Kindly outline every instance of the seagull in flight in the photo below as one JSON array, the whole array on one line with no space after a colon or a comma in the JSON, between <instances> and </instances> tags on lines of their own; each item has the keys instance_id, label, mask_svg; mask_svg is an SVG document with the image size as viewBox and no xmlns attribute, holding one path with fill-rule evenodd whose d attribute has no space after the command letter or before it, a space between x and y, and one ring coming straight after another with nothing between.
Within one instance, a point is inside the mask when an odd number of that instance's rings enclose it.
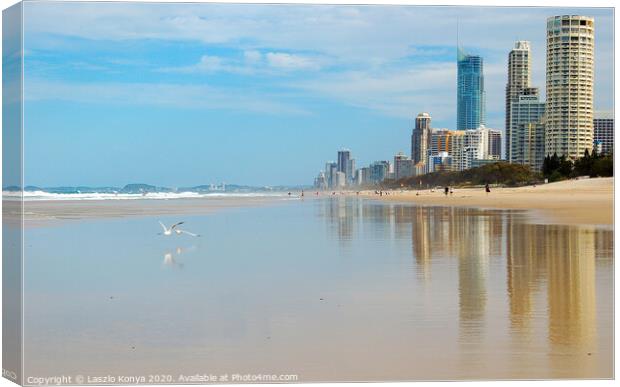
<instances>
[{"instance_id":1,"label":"seagull in flight","mask_svg":"<svg viewBox=\"0 0 620 387\"><path fill-rule=\"evenodd\" d=\"M173 231L175 231L177 235L185 234L194 237L200 237L200 235L189 232L185 230L179 229L178 228Z\"/></svg>"},{"instance_id":2,"label":"seagull in flight","mask_svg":"<svg viewBox=\"0 0 620 387\"><path fill-rule=\"evenodd\" d=\"M175 228L176 227L185 223L183 222L184 221L173 224L170 228L167 228L160 220L159 223L161 226L163 230L163 233L159 233L158 235L170 236ZM180 234L178 231L177 234Z\"/></svg>"}]
</instances>

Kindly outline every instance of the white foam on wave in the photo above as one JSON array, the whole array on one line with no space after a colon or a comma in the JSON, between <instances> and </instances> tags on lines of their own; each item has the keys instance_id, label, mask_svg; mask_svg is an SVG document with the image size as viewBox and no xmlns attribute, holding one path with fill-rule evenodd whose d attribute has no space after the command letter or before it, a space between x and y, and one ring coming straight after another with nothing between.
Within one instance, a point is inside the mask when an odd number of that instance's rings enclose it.
<instances>
[{"instance_id":1,"label":"white foam on wave","mask_svg":"<svg viewBox=\"0 0 620 387\"><path fill-rule=\"evenodd\" d=\"M42 191L23 191L23 199L26 201L49 200L48 201L56 200L60 201L67 200L71 201L76 200L159 200L180 199L203 198L249 198L272 197L288 197L287 193L277 192L259 192L237 193L209 193L187 192L156 192L144 194L110 193L53 193ZM3 198L16 200L20 198L22 193L18 191L3 191Z\"/></svg>"}]
</instances>

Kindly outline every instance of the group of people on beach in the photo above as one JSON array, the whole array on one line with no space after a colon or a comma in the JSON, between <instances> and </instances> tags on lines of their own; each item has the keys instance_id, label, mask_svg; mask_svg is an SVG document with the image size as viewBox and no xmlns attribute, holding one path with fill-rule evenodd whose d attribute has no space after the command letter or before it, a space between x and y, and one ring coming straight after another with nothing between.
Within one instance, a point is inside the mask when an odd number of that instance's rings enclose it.
<instances>
[{"instance_id":1,"label":"group of people on beach","mask_svg":"<svg viewBox=\"0 0 620 387\"><path fill-rule=\"evenodd\" d=\"M454 190L453 187L447 186L444 187L444 192L445 196L449 196L448 195L452 196L454 194ZM375 190L373 194L381 196L385 195L389 195L390 193L389 191L377 190ZM486 193L488 194L491 192L489 183L486 183L484 188ZM301 194L302 199L304 196L304 192L302 189ZM431 188L430 192L435 192L435 188ZM336 195L336 191L332 191L332 195ZM356 191L356 195L360 195L360 191ZM319 191L316 191L316 196L319 196ZM419 196L419 191L417 191L415 196ZM290 196L293 194L289 191L288 196Z\"/></svg>"}]
</instances>

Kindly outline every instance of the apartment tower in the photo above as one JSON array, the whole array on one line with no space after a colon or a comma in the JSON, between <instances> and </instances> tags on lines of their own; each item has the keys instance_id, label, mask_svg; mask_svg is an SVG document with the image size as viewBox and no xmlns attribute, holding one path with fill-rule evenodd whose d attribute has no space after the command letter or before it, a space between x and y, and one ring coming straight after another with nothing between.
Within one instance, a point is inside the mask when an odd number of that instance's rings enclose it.
<instances>
[{"instance_id":1,"label":"apartment tower","mask_svg":"<svg viewBox=\"0 0 620 387\"><path fill-rule=\"evenodd\" d=\"M593 88L594 66L594 19L590 17L574 15L564 15L547 18L546 99L545 140L545 155L551 155L556 153L560 156L564 155L573 160L583 156L585 150L592 151L593 143Z\"/></svg>"},{"instance_id":2,"label":"apartment tower","mask_svg":"<svg viewBox=\"0 0 620 387\"><path fill-rule=\"evenodd\" d=\"M516 41L514 47L510 52L508 56L508 74L506 87L505 91L506 95L505 116L506 146L506 160L512 161L510 153L511 147L510 143L511 139L511 103L517 101L519 97L525 89L530 87L531 81L531 64L530 43L527 41Z\"/></svg>"},{"instance_id":3,"label":"apartment tower","mask_svg":"<svg viewBox=\"0 0 620 387\"><path fill-rule=\"evenodd\" d=\"M485 98L483 68L483 60L480 56L470 55L459 48L457 58L457 130L475 129L485 124Z\"/></svg>"},{"instance_id":4,"label":"apartment tower","mask_svg":"<svg viewBox=\"0 0 620 387\"><path fill-rule=\"evenodd\" d=\"M417 115L415 122L415 127L412 134L411 141L411 158L414 164L425 163L428 153L428 147L430 142L431 130L431 117L429 113L424 112Z\"/></svg>"}]
</instances>

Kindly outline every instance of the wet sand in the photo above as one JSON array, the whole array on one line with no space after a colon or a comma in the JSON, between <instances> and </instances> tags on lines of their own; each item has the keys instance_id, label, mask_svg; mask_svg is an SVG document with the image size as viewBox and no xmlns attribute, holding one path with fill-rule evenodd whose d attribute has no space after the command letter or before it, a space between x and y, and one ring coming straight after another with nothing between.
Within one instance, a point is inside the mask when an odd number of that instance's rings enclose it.
<instances>
[{"instance_id":1,"label":"wet sand","mask_svg":"<svg viewBox=\"0 0 620 387\"><path fill-rule=\"evenodd\" d=\"M408 202L423 205L510 209L519 209L532 210L531 215L541 222L549 221L554 223L573 224L613 225L613 206L614 182L613 178L597 178L593 179L571 180L541 185L512 188L491 188L491 193L487 194L483 188L455 188L453 194L446 196L442 190L436 189L433 193L429 190L389 191L389 195L378 196L372 191L366 191L360 192L360 196L378 198L391 201Z\"/></svg>"},{"instance_id":2,"label":"wet sand","mask_svg":"<svg viewBox=\"0 0 620 387\"><path fill-rule=\"evenodd\" d=\"M530 217L537 223L547 223L581 225L613 225L613 178L598 178L594 179L573 180L534 186L511 188L492 188L489 194L485 193L484 188L455 188L453 194L446 196L442 189L430 190L391 190L388 195L379 196L373 191L361 191L359 197L429 206L438 206L529 210ZM301 199L297 193L291 197L233 197L160 200L156 199L118 200L46 201L24 201L24 221L26 226L36 226L52 221L97 218L112 218L136 216L175 215L201 215L228 208L252 207L277 204ZM19 221L19 202L4 202L4 221ZM318 196L311 194L305 195L304 200L312 200L332 195L324 193ZM341 192L345 195L358 196L353 192Z\"/></svg>"},{"instance_id":3,"label":"wet sand","mask_svg":"<svg viewBox=\"0 0 620 387\"><path fill-rule=\"evenodd\" d=\"M72 200L62 201L58 200L52 201L45 200L24 202L24 226L35 226L44 224L50 221L66 221L82 219L113 218L142 216L191 215L205 215L223 209L261 206L281 203L296 199L285 197L225 197L212 198L180 199L146 199L124 200ZM16 221L19 213L19 202L5 202L6 214L10 220Z\"/></svg>"}]
</instances>

